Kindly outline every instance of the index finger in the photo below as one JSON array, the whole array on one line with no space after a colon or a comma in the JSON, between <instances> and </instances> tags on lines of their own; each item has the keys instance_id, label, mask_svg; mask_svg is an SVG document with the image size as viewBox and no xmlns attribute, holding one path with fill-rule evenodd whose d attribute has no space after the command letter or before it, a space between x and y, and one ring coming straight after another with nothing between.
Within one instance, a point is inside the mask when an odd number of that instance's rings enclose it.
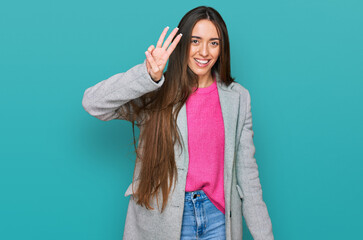
<instances>
[{"instance_id":1,"label":"index finger","mask_svg":"<svg viewBox=\"0 0 363 240\"><path fill-rule=\"evenodd\" d=\"M180 40L182 36L182 33L181 33L176 37L175 37L174 41L172 43L168 48L166 52L167 52L168 56L169 57L176 47Z\"/></svg>"}]
</instances>

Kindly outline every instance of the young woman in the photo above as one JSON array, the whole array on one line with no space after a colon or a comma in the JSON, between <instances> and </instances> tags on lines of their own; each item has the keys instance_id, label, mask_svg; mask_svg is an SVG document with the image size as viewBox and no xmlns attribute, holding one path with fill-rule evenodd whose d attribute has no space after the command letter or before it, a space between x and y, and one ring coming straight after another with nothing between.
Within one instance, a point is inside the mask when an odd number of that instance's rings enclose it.
<instances>
[{"instance_id":1,"label":"young woman","mask_svg":"<svg viewBox=\"0 0 363 240\"><path fill-rule=\"evenodd\" d=\"M130 121L134 131L134 123L141 129L137 149L135 140L136 161L133 180L124 196L130 196L124 232L124 239L173 239L242 239L242 213L254 239L273 239L272 226L266 205L263 200L257 164L254 157L255 149L253 141L251 106L251 98L248 90L234 80L230 73L230 52L227 28L220 14L214 8L202 6L191 10L182 18L177 28L173 29L165 41L168 27L164 29L156 45L151 45L145 53L146 57L143 63L137 65L125 72L116 74L85 90L82 105L88 113L104 121L119 119ZM168 68L163 71L168 61Z\"/></svg>"}]
</instances>

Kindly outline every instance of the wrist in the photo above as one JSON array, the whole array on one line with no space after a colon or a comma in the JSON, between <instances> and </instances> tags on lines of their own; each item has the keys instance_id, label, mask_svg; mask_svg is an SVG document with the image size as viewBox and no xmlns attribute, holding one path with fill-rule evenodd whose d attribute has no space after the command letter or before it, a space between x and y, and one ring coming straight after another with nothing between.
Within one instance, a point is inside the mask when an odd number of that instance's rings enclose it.
<instances>
[{"instance_id":1,"label":"wrist","mask_svg":"<svg viewBox=\"0 0 363 240\"><path fill-rule=\"evenodd\" d=\"M159 80L155 80L150 74L151 79L155 82L157 83L160 82L161 78Z\"/></svg>"}]
</instances>

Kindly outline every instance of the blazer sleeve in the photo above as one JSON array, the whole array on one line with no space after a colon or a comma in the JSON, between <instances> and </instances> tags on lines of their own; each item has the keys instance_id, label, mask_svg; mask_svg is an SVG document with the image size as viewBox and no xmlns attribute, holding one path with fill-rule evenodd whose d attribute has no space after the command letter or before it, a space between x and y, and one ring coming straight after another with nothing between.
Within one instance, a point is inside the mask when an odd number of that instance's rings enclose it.
<instances>
[{"instance_id":1,"label":"blazer sleeve","mask_svg":"<svg viewBox=\"0 0 363 240\"><path fill-rule=\"evenodd\" d=\"M163 74L161 79L157 82L152 79L147 71L146 62L146 58L143 63L137 65L128 70L128 71L116 74L86 89L83 96L82 105L85 110L91 115L101 120L106 121L114 119L126 120L130 121L132 113L132 109L130 101L134 101L137 105L140 102L138 98L147 93L155 90L161 87L165 79Z\"/></svg>"},{"instance_id":2,"label":"blazer sleeve","mask_svg":"<svg viewBox=\"0 0 363 240\"><path fill-rule=\"evenodd\" d=\"M238 146L236 167L237 165L237 183L241 186L243 195L242 212L251 234L255 240L273 240L274 238L272 230L272 224L268 212L267 207L262 197L262 190L259 177L258 166L254 157L255 151L255 147L253 141L253 137L254 133L252 129L251 97L249 92L246 88L247 93L247 97L245 100L245 118Z\"/></svg>"}]
</instances>

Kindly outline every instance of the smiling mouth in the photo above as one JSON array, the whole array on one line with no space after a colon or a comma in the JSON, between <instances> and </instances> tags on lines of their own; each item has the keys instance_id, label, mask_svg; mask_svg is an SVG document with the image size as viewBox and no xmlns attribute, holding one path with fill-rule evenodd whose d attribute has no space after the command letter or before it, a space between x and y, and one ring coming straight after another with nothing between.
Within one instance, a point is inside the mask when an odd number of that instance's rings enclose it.
<instances>
[{"instance_id":1,"label":"smiling mouth","mask_svg":"<svg viewBox=\"0 0 363 240\"><path fill-rule=\"evenodd\" d=\"M207 64L210 60L211 59L207 60L201 60L194 58L196 61L197 62L201 64Z\"/></svg>"},{"instance_id":2,"label":"smiling mouth","mask_svg":"<svg viewBox=\"0 0 363 240\"><path fill-rule=\"evenodd\" d=\"M194 58L195 61L197 66L201 67L205 67L209 64L211 59L207 60L199 60Z\"/></svg>"}]
</instances>

